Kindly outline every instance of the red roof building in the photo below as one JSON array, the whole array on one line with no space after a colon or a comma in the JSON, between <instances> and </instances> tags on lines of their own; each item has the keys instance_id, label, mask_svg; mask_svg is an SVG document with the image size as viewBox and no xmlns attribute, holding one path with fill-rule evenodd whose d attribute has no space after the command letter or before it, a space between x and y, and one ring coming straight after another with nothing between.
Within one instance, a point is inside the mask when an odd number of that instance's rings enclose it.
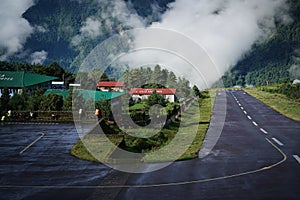
<instances>
[{"instance_id":1,"label":"red roof building","mask_svg":"<svg viewBox=\"0 0 300 200\"><path fill-rule=\"evenodd\" d=\"M126 84L123 82L112 82L106 81L104 82L98 82L97 87L122 87Z\"/></svg>"},{"instance_id":2,"label":"red roof building","mask_svg":"<svg viewBox=\"0 0 300 200\"><path fill-rule=\"evenodd\" d=\"M147 99L155 90L157 94L159 94L164 95L167 100L171 102L173 102L175 101L175 97L176 89L172 88L132 88L131 90L130 88L129 94L132 95L133 99Z\"/></svg>"},{"instance_id":3,"label":"red roof building","mask_svg":"<svg viewBox=\"0 0 300 200\"><path fill-rule=\"evenodd\" d=\"M108 91L123 92L123 88L125 84L124 82L114 82L104 81L102 82L98 82L97 85L97 89L101 91Z\"/></svg>"},{"instance_id":4,"label":"red roof building","mask_svg":"<svg viewBox=\"0 0 300 200\"><path fill-rule=\"evenodd\" d=\"M130 88L129 94L144 95L151 95L155 90L156 92L157 93L163 95L175 95L176 91L176 89L172 88L132 88L131 90Z\"/></svg>"}]
</instances>

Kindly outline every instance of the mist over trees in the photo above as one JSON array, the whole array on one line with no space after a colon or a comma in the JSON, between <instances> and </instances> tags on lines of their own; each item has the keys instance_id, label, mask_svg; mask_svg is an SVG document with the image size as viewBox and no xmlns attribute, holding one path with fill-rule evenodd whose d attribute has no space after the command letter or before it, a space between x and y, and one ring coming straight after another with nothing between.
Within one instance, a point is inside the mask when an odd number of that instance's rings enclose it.
<instances>
[{"instance_id":1,"label":"mist over trees","mask_svg":"<svg viewBox=\"0 0 300 200\"><path fill-rule=\"evenodd\" d=\"M127 88L176 88L176 96L184 98L189 96L193 93L190 86L190 82L184 77L175 77L177 76L173 72L166 69L162 69L160 65L156 65L153 70L149 67L143 67L135 69L127 70L124 73L121 79L121 80L125 82Z\"/></svg>"},{"instance_id":2,"label":"mist over trees","mask_svg":"<svg viewBox=\"0 0 300 200\"><path fill-rule=\"evenodd\" d=\"M289 23L283 23L276 20L276 30L266 42L254 44L251 51L247 54L230 70L222 76L221 81L223 82L225 87L231 87L237 85L245 86L246 85L252 85L257 86L266 84L266 80L270 84L279 83L286 78L296 78L290 72L290 68L293 66L300 66L300 57L299 53L300 41L300 1L294 0L289 0L290 9L289 13L293 21Z\"/></svg>"}]
</instances>

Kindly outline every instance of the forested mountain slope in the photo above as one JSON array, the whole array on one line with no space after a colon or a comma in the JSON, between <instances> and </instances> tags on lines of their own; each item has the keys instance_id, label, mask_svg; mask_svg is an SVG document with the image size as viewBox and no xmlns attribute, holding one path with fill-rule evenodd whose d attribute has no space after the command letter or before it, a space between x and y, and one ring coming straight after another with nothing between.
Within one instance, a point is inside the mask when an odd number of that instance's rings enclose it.
<instances>
[{"instance_id":1,"label":"forested mountain slope","mask_svg":"<svg viewBox=\"0 0 300 200\"><path fill-rule=\"evenodd\" d=\"M174 0L161 0L157 1L143 0L144 1L136 0L126 1L126 4L113 4L109 1L83 0L85 1L75 0L57 0L53 1L45 0L39 0L36 4L28 9L22 16L37 30L26 42L24 49L28 49L32 52L43 51L47 52L47 58L44 64L48 64L55 60L63 67L74 72L78 67L86 55L98 44L113 34L117 33L121 29L131 28L131 24L127 24L121 21L125 10L130 10L130 12L135 13L147 24L159 20L160 13L167 9L167 4ZM10 60L24 61L25 58L15 57ZM116 6L120 6L117 10ZM154 4L156 7L152 8Z\"/></svg>"},{"instance_id":2,"label":"forested mountain slope","mask_svg":"<svg viewBox=\"0 0 300 200\"><path fill-rule=\"evenodd\" d=\"M226 88L237 85L265 85L267 80L269 84L278 83L287 78L295 79L299 78L300 58L300 1L296 0L289 0L290 8L290 17L292 18L292 22L285 24L277 23L277 29L265 43L258 43L253 46L252 50L229 71L221 78Z\"/></svg>"}]
</instances>

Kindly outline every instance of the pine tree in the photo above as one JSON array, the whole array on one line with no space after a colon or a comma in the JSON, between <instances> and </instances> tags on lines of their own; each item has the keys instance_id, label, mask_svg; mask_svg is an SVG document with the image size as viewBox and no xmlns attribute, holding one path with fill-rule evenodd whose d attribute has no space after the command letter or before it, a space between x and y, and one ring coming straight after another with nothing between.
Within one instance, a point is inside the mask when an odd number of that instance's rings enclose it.
<instances>
[{"instance_id":1,"label":"pine tree","mask_svg":"<svg viewBox=\"0 0 300 200\"><path fill-rule=\"evenodd\" d=\"M0 97L1 103L1 110L6 112L6 111L10 109L9 103L10 99L10 95L9 90L6 86L3 90L3 92L1 98Z\"/></svg>"}]
</instances>

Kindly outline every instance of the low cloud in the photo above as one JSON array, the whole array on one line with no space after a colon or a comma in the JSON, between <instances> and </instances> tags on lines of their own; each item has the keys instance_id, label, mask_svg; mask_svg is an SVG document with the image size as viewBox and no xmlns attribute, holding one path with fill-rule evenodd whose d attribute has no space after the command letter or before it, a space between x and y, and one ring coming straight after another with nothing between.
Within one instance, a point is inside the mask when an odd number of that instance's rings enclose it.
<instances>
[{"instance_id":1,"label":"low cloud","mask_svg":"<svg viewBox=\"0 0 300 200\"><path fill-rule=\"evenodd\" d=\"M138 15L134 9L130 9L126 4L124 0L114 0L113 2L112 0L113 8L112 17L117 19L121 22L123 26L127 26L131 28L140 28L145 26L145 20Z\"/></svg>"},{"instance_id":2,"label":"low cloud","mask_svg":"<svg viewBox=\"0 0 300 200\"><path fill-rule=\"evenodd\" d=\"M80 34L76 35L72 40L72 44L76 46L76 45L80 44L82 40L89 39L94 39L99 36L102 35L102 25L101 20L93 17L90 17L86 19L86 20L83 24L83 25L80 29Z\"/></svg>"},{"instance_id":3,"label":"low cloud","mask_svg":"<svg viewBox=\"0 0 300 200\"><path fill-rule=\"evenodd\" d=\"M48 32L48 29L43 26L39 25L35 25L37 26L34 26L35 32L44 33Z\"/></svg>"},{"instance_id":4,"label":"low cloud","mask_svg":"<svg viewBox=\"0 0 300 200\"><path fill-rule=\"evenodd\" d=\"M75 35L72 39L71 43L75 46L79 45L82 41L94 39L102 35L104 31L112 31L113 29L117 29L122 30L122 27L133 28L139 28L145 26L145 22L143 18L138 15L134 9L127 5L124 0L116 0L108 1L98 0L94 0L97 6L99 11L92 16L90 16L82 23L82 27L80 29L79 34Z\"/></svg>"},{"instance_id":5,"label":"low cloud","mask_svg":"<svg viewBox=\"0 0 300 200\"><path fill-rule=\"evenodd\" d=\"M42 50L43 51L37 51L31 54L31 64L43 64L44 62L47 58L48 53L46 51Z\"/></svg>"},{"instance_id":6,"label":"low cloud","mask_svg":"<svg viewBox=\"0 0 300 200\"><path fill-rule=\"evenodd\" d=\"M0 8L0 24L1 28L0 35L0 60L6 60L10 56L22 50L24 44L29 36L33 33L34 29L27 20L22 17L22 14L29 8L34 5L33 0L2 0Z\"/></svg>"},{"instance_id":7,"label":"low cloud","mask_svg":"<svg viewBox=\"0 0 300 200\"><path fill-rule=\"evenodd\" d=\"M288 24L291 20L287 13L288 8L285 0L229 0L225 1L213 0L177 0L173 3L169 4L169 9L161 17L161 22L153 23L149 28L155 27L173 30L183 34L190 38L205 49L207 53L215 64L220 74L219 76L207 77L209 83L213 83L225 72L237 63L246 53L250 51L253 44L257 42L264 42L276 31L275 21L281 21ZM178 71L184 73L185 69L181 66L176 64L173 66ZM138 38L138 43L147 43L148 38ZM199 66L204 66L205 64L200 62L195 65ZM207 67L205 70L212 70Z\"/></svg>"},{"instance_id":8,"label":"low cloud","mask_svg":"<svg viewBox=\"0 0 300 200\"><path fill-rule=\"evenodd\" d=\"M295 64L291 66L289 70L290 78L295 79L300 79L300 65L297 65Z\"/></svg>"}]
</instances>

